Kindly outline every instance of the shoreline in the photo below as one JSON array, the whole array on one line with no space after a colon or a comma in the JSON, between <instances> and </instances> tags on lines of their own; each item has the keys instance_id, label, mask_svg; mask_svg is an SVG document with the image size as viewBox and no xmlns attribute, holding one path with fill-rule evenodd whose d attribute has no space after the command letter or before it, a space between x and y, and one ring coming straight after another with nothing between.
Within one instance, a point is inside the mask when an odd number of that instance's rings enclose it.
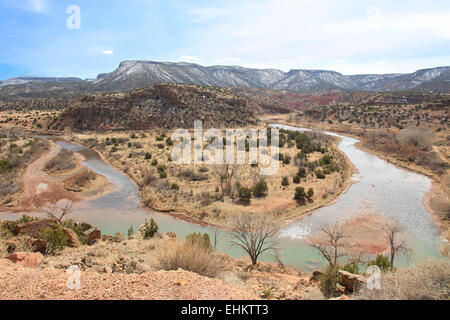
<instances>
[{"instance_id":1,"label":"shoreline","mask_svg":"<svg viewBox=\"0 0 450 320\"><path fill-rule=\"evenodd\" d=\"M356 143L355 146L362 151L366 152L383 160L400 169L406 170L413 173L423 175L431 180L431 187L425 194L422 199L423 204L437 228L441 231L440 236L448 242L450 241L450 230L436 211L430 204L432 198L442 194L442 196L447 197L443 188L441 181L433 174L424 169L411 167L396 159L390 156L369 148L365 144L364 138L349 132L341 133L340 132L339 128L334 128L334 132L359 140L360 142ZM274 121L292 126L306 126L306 124L296 123L290 123L286 120L273 118L273 119L268 118L263 121ZM333 129L316 123L312 124L322 130L333 131Z\"/></svg>"}]
</instances>

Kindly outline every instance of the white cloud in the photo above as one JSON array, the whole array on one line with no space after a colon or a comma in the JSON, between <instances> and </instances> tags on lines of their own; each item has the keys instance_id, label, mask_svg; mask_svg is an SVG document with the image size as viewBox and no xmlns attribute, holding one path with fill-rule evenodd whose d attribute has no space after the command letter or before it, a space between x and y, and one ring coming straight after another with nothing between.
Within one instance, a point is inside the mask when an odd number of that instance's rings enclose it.
<instances>
[{"instance_id":1,"label":"white cloud","mask_svg":"<svg viewBox=\"0 0 450 320\"><path fill-rule=\"evenodd\" d=\"M183 56L179 57L179 61L183 62L194 63L198 63L201 59L197 57L193 56L185 55L181 55Z\"/></svg>"},{"instance_id":2,"label":"white cloud","mask_svg":"<svg viewBox=\"0 0 450 320\"><path fill-rule=\"evenodd\" d=\"M114 55L114 51L110 50L105 50L100 53L103 55Z\"/></svg>"},{"instance_id":3,"label":"white cloud","mask_svg":"<svg viewBox=\"0 0 450 320\"><path fill-rule=\"evenodd\" d=\"M28 0L29 9L32 11L40 13L45 13L48 6L47 0Z\"/></svg>"}]
</instances>

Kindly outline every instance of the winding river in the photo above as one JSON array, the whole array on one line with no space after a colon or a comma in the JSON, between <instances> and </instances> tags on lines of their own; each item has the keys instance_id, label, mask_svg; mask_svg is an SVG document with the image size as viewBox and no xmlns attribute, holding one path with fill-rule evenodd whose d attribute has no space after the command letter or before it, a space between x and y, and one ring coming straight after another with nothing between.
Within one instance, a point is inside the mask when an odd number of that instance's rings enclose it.
<instances>
[{"instance_id":1,"label":"winding river","mask_svg":"<svg viewBox=\"0 0 450 320\"><path fill-rule=\"evenodd\" d=\"M409 243L414 249L414 254L411 259L397 261L403 265L429 257L439 257L439 248L443 242L440 233L423 204L423 196L431 189L431 180L424 176L397 167L375 156L360 150L355 145L359 140L329 132L324 132L341 138L339 147L349 158L359 172L351 178L357 182L329 206L318 209L311 215L291 224L280 232L283 263L299 267L306 271L319 268L323 262L316 252L300 241L316 230L319 225L345 221L362 213L378 213L397 220L407 229L409 236ZM95 200L80 202L77 206L72 218L79 221L85 221L100 228L104 234L114 234L118 231L126 233L131 224L136 230L146 219L154 218L160 228L160 232L175 232L180 239L192 232L207 232L213 237L214 230L208 227L204 227L177 219L167 215L149 212L139 208L139 193L134 183L126 176L102 161L97 153L83 146L58 140L55 142L61 147L81 154L85 157L84 166L106 177L114 186L113 191ZM229 246L227 232L218 230L218 251L228 254L233 257L240 257L244 254L237 248ZM273 127L303 131L307 130L274 123ZM19 214L0 214L0 219L17 219ZM273 261L273 257L265 256L262 260Z\"/></svg>"}]
</instances>

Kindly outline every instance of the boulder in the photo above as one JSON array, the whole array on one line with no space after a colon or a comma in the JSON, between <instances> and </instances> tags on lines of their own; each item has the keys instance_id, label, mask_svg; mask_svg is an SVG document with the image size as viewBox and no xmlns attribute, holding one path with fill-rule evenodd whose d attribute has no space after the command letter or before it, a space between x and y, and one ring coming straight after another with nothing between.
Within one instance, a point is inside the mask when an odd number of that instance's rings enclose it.
<instances>
[{"instance_id":1,"label":"boulder","mask_svg":"<svg viewBox=\"0 0 450 320\"><path fill-rule=\"evenodd\" d=\"M43 255L41 253L21 252L17 252L19 253L14 253L6 257L6 259L7 259L18 265L29 268L38 268L43 261L44 259Z\"/></svg>"},{"instance_id":2,"label":"boulder","mask_svg":"<svg viewBox=\"0 0 450 320\"><path fill-rule=\"evenodd\" d=\"M93 245L94 244L99 240L101 239L101 232L99 229L95 228L92 228L88 230L83 232L84 235L87 236L88 239L87 240L89 245Z\"/></svg>"},{"instance_id":3,"label":"boulder","mask_svg":"<svg viewBox=\"0 0 450 320\"><path fill-rule=\"evenodd\" d=\"M318 281L320 276L323 274L321 271L320 271L317 270L312 272L309 278L309 282Z\"/></svg>"},{"instance_id":4,"label":"boulder","mask_svg":"<svg viewBox=\"0 0 450 320\"><path fill-rule=\"evenodd\" d=\"M113 241L113 237L109 235L103 235L102 240L105 241Z\"/></svg>"},{"instance_id":5,"label":"boulder","mask_svg":"<svg viewBox=\"0 0 450 320\"><path fill-rule=\"evenodd\" d=\"M66 234L67 241L67 245L70 247L74 248L78 248L82 246L82 244L79 239L77 235L73 230L66 228L63 229L65 236Z\"/></svg>"},{"instance_id":6,"label":"boulder","mask_svg":"<svg viewBox=\"0 0 450 320\"><path fill-rule=\"evenodd\" d=\"M120 232L117 232L113 238L112 240L115 242L119 242L118 243L122 242L126 240L126 238L124 234Z\"/></svg>"},{"instance_id":7,"label":"boulder","mask_svg":"<svg viewBox=\"0 0 450 320\"><path fill-rule=\"evenodd\" d=\"M36 239L32 241L31 245L32 247L34 252L38 252L43 254L47 254L48 244L45 240L40 239Z\"/></svg>"},{"instance_id":8,"label":"boulder","mask_svg":"<svg viewBox=\"0 0 450 320\"><path fill-rule=\"evenodd\" d=\"M334 300L335 301L346 300L350 300L350 298L348 296L344 295L343 295L340 297L328 299L332 301Z\"/></svg>"},{"instance_id":9,"label":"boulder","mask_svg":"<svg viewBox=\"0 0 450 320\"><path fill-rule=\"evenodd\" d=\"M358 290L364 285L365 285L367 281L363 276L350 273L350 272L339 270L338 272L340 276L341 280L340 281L340 285L341 285L351 292L354 292Z\"/></svg>"}]
</instances>

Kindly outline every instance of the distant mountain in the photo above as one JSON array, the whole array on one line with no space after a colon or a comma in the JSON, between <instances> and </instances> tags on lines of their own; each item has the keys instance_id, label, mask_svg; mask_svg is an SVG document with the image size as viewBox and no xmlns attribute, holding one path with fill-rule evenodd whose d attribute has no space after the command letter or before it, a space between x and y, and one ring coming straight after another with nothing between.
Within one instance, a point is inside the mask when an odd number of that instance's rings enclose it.
<instances>
[{"instance_id":1,"label":"distant mountain","mask_svg":"<svg viewBox=\"0 0 450 320\"><path fill-rule=\"evenodd\" d=\"M61 78L55 77L19 77L15 78L11 78L3 81L0 81L0 86L19 85L20 85L32 82L40 83L63 82L76 83L83 82L83 80L79 78L73 77L59 77Z\"/></svg>"},{"instance_id":2,"label":"distant mountain","mask_svg":"<svg viewBox=\"0 0 450 320\"><path fill-rule=\"evenodd\" d=\"M76 78L35 78L25 77L10 79L0 82L0 99L7 100L25 97L59 97L78 96L87 94L104 93L133 90L160 83L191 84L228 88L232 87L255 88L286 91L297 93L320 93L338 91L379 91L383 92L416 91L450 92L450 67L442 67L420 70L410 74L358 75L344 75L335 71L317 70L292 70L287 73L276 69L252 69L235 66L215 66L205 67L197 64L144 61L123 61L114 72L101 74L95 80L83 80Z\"/></svg>"}]
</instances>

